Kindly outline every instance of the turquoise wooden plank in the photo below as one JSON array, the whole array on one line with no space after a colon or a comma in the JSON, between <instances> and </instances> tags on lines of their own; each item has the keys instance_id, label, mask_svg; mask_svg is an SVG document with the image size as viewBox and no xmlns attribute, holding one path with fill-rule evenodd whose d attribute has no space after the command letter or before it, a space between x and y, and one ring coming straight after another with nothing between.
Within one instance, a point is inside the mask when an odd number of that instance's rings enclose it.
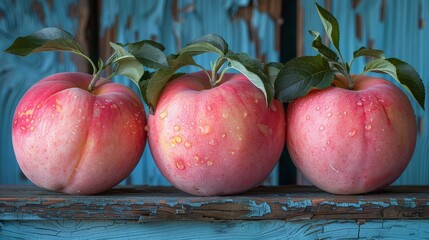
<instances>
[{"instance_id":1,"label":"turquoise wooden plank","mask_svg":"<svg viewBox=\"0 0 429 240\"><path fill-rule=\"evenodd\" d=\"M67 220L63 221L0 221L0 238L5 239L103 239L210 239L285 239L402 239L429 239L429 221L398 220L370 221L359 223L355 221L339 220L335 221L327 220L286 222L277 220L263 221L238 221L216 222L153 222L141 224L128 221L92 221Z\"/></svg>"},{"instance_id":2,"label":"turquoise wooden plank","mask_svg":"<svg viewBox=\"0 0 429 240\"><path fill-rule=\"evenodd\" d=\"M340 46L343 56L346 60L351 59L353 51L362 46L366 46L384 50L386 57L397 57L410 64L418 71L427 89L429 88L429 71L426 65L429 54L429 25L428 27L429 1L407 1L393 0L389 1L375 0L362 0L353 8L354 1L347 1L331 0L330 10L338 20L340 29ZM417 184L429 184L429 164L427 160L429 156L429 112L421 109L415 100L411 99L418 122L419 130L415 152L406 170L394 184L398 185ZM316 53L311 46L313 38L307 31L311 29L324 32L316 10L314 1L325 7L326 1L300 0L303 14L303 29L302 34L303 44L302 55L315 55ZM354 65L351 71L357 73L362 71L365 64L365 59L361 57ZM359 38L356 19L357 14L361 17L361 38ZM426 90L426 106L429 101L428 91ZM419 21L425 21L426 25L419 25Z\"/></svg>"}]
</instances>

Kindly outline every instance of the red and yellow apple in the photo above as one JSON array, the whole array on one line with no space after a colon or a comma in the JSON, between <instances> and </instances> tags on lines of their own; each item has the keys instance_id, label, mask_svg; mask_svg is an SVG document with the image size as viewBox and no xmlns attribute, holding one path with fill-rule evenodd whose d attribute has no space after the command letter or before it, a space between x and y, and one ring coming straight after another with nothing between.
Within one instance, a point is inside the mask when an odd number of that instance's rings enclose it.
<instances>
[{"instance_id":1,"label":"red and yellow apple","mask_svg":"<svg viewBox=\"0 0 429 240\"><path fill-rule=\"evenodd\" d=\"M390 82L383 79L367 76L362 76L357 79L353 90L333 86L322 90L313 90L307 95L291 102L288 106L286 114L287 130L287 147L291 157L296 166L314 185L328 192L339 194L356 194L368 192L383 188L395 181L405 169L413 154L416 142L416 121L412 106L403 91ZM335 80L338 86L342 81Z\"/></svg>"},{"instance_id":2,"label":"red and yellow apple","mask_svg":"<svg viewBox=\"0 0 429 240\"><path fill-rule=\"evenodd\" d=\"M155 162L163 175L176 187L188 193L196 195L223 195L243 192L261 183L272 171L279 159L284 146L285 136L285 115L283 105L275 99L268 108L262 91L257 88L242 74L226 74L221 83L214 87L211 86L208 76L203 72L184 75L167 83L161 95L154 115L149 115L148 119L149 127L148 138L151 151Z\"/></svg>"},{"instance_id":3,"label":"red and yellow apple","mask_svg":"<svg viewBox=\"0 0 429 240\"><path fill-rule=\"evenodd\" d=\"M126 86L110 82L97 87L91 93L87 90L92 78L91 75L80 73L58 73L41 80L29 89L18 104L13 120L12 133L13 146L18 163L23 172L34 184L47 189L73 194L95 194L111 189L130 174L138 162L145 147L146 133L144 129L146 118L143 106L137 94Z\"/></svg>"}]
</instances>

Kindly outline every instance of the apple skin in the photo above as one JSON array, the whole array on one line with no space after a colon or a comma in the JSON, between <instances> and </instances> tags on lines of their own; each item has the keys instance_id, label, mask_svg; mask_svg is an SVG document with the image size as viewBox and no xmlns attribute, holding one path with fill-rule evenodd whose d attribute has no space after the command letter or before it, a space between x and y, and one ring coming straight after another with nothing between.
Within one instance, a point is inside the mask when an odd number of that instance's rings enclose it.
<instances>
[{"instance_id":1,"label":"apple skin","mask_svg":"<svg viewBox=\"0 0 429 240\"><path fill-rule=\"evenodd\" d=\"M148 120L149 125L148 138L149 145L155 162L161 172L174 186L183 191L195 195L207 196L232 194L243 192L261 183L272 171L279 159L285 144L285 114L283 105L275 99L268 108L263 93L252 84L243 74L226 74L221 84L211 89L208 77L204 72L199 72L182 76L168 83L162 92L154 115L149 115Z\"/></svg>"},{"instance_id":2,"label":"apple skin","mask_svg":"<svg viewBox=\"0 0 429 240\"><path fill-rule=\"evenodd\" d=\"M362 76L357 81L353 91L338 87L332 87L322 90L315 90L303 97L293 101L289 104L286 112L287 118L287 148L292 159L297 168L316 186L328 192L338 194L360 194L382 189L396 180L406 168L413 154L416 142L417 129L415 116L410 102L406 95L397 87L387 80L368 76Z\"/></svg>"},{"instance_id":3,"label":"apple skin","mask_svg":"<svg viewBox=\"0 0 429 240\"><path fill-rule=\"evenodd\" d=\"M24 174L35 184L43 188L71 194L94 194L103 192L111 189L130 174L138 162L144 150L146 135L144 128L146 124L146 118L143 105L137 94L127 87L119 84L108 82L94 89L91 94L87 89L93 76L81 73L57 73L41 80L31 87L22 98L17 107L13 118L12 135L13 146L18 163Z\"/></svg>"}]
</instances>

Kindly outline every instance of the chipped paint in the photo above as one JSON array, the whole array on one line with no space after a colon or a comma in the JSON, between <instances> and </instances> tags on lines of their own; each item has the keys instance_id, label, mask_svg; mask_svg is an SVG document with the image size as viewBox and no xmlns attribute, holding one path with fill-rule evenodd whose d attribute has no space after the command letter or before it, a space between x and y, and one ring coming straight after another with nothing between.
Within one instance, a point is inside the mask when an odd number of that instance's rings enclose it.
<instances>
[{"instance_id":1,"label":"chipped paint","mask_svg":"<svg viewBox=\"0 0 429 240\"><path fill-rule=\"evenodd\" d=\"M415 202L416 198L404 198L404 207L409 208L416 208L416 204Z\"/></svg>"},{"instance_id":2,"label":"chipped paint","mask_svg":"<svg viewBox=\"0 0 429 240\"><path fill-rule=\"evenodd\" d=\"M397 202L396 205L390 203L394 203L396 202L393 201L395 199L391 199L389 204L385 202L379 201L368 201L370 202L364 201L359 201L354 203L352 202L341 202L325 201L320 203L321 207L323 205L329 205L335 207L333 208L340 207L346 208L350 207L353 208L358 211L362 211L363 210L363 206L368 204L373 205L374 205L386 208L392 205L397 206Z\"/></svg>"},{"instance_id":3,"label":"chipped paint","mask_svg":"<svg viewBox=\"0 0 429 240\"><path fill-rule=\"evenodd\" d=\"M305 199L301 201L295 201L289 198L288 201L284 202L282 202L280 203L286 205L281 208L286 211L290 209L288 208L304 208L311 207L313 205L311 200L309 199Z\"/></svg>"},{"instance_id":4,"label":"chipped paint","mask_svg":"<svg viewBox=\"0 0 429 240\"><path fill-rule=\"evenodd\" d=\"M263 202L259 204L256 203L256 201L249 201L249 202L246 208L247 208L251 211L247 214L245 215L248 217L262 217L266 215L271 213L271 208L269 204L265 202Z\"/></svg>"}]
</instances>

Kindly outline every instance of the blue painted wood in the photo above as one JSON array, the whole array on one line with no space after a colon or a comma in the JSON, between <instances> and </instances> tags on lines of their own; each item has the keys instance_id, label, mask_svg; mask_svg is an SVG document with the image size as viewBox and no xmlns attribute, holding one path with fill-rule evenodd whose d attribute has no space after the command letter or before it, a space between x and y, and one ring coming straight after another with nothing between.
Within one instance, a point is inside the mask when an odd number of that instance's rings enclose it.
<instances>
[{"instance_id":1,"label":"blue painted wood","mask_svg":"<svg viewBox=\"0 0 429 240\"><path fill-rule=\"evenodd\" d=\"M225 239L310 239L411 239L429 239L429 220L422 221L404 220L384 220L361 222L342 220L327 220L286 222L277 220L261 221L237 221L215 222L153 222L141 224L129 221L92 221L67 220L63 221L0 221L0 239L107 239Z\"/></svg>"},{"instance_id":2,"label":"blue painted wood","mask_svg":"<svg viewBox=\"0 0 429 240\"><path fill-rule=\"evenodd\" d=\"M396 57L412 65L419 73L427 89L429 88L429 71L427 64L429 53L429 28L428 24L429 6L429 1L371 0L358 1L357 6L353 7L354 1L347 1L333 0L329 1L319 0L300 0L303 17L302 41L303 47L299 53L306 55L316 55L315 50L311 48L312 37L306 30L315 30L324 33L314 2L326 7L326 2L330 2L330 10L338 20L340 29L340 46L342 54L346 61L350 60L355 50L362 46L370 47L384 50L386 57ZM394 184L399 185L415 184L424 185L429 184L429 142L429 111L423 111L415 100L410 98L418 121L419 131L414 155L404 173ZM365 59L361 58L353 64L352 72L360 74L365 64ZM361 16L361 33L357 27L357 15ZM429 104L429 94L426 89L426 97L425 106ZM419 25L419 21L422 21L427 24Z\"/></svg>"}]
</instances>

